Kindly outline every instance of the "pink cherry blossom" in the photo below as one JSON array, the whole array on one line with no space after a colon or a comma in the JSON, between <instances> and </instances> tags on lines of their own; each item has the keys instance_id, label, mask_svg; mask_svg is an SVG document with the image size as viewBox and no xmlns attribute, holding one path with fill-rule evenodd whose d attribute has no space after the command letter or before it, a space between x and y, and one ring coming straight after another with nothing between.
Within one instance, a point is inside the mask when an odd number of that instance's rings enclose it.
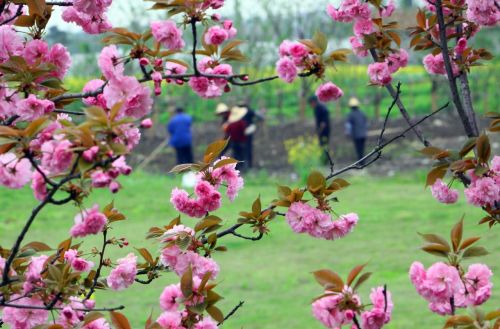
<instances>
[{"instance_id":1,"label":"pink cherry blossom","mask_svg":"<svg viewBox=\"0 0 500 329\"><path fill-rule=\"evenodd\" d=\"M199 322L194 325L193 329L217 329L218 327L217 322L216 322L212 319L206 316L205 316L202 321Z\"/></svg>"},{"instance_id":2,"label":"pink cherry blossom","mask_svg":"<svg viewBox=\"0 0 500 329\"><path fill-rule=\"evenodd\" d=\"M124 76L120 79L111 79L104 89L103 95L106 100L106 104L108 108L111 108L119 102L123 102L122 107L118 112L117 119L128 117L139 119L150 113L153 103L150 90L147 86L142 85L135 77Z\"/></svg>"},{"instance_id":3,"label":"pink cherry blossom","mask_svg":"<svg viewBox=\"0 0 500 329\"><path fill-rule=\"evenodd\" d=\"M69 249L69 250L65 252L64 257L66 261L70 264L75 271L80 272L86 272L90 271L93 267L94 263L90 261L88 261L80 257L78 257L78 251L74 249Z\"/></svg>"},{"instance_id":4,"label":"pink cherry blossom","mask_svg":"<svg viewBox=\"0 0 500 329\"><path fill-rule=\"evenodd\" d=\"M104 47L101 52L98 59L98 65L101 71L106 79L121 79L124 74L124 65L120 58L117 47L114 45L109 45L111 46Z\"/></svg>"},{"instance_id":5,"label":"pink cherry blossom","mask_svg":"<svg viewBox=\"0 0 500 329\"><path fill-rule=\"evenodd\" d=\"M92 208L84 210L76 216L74 220L75 222L74 226L71 229L70 234L74 237L84 237L91 234L97 234L101 232L104 228L107 222L106 216L99 211L99 207L96 203Z\"/></svg>"},{"instance_id":6,"label":"pink cherry blossom","mask_svg":"<svg viewBox=\"0 0 500 329\"><path fill-rule=\"evenodd\" d=\"M477 306L486 302L491 296L492 286L491 278L493 274L491 270L484 264L471 264L469 267L463 278L464 285L461 285L459 295L454 297L457 307Z\"/></svg>"},{"instance_id":7,"label":"pink cherry blossom","mask_svg":"<svg viewBox=\"0 0 500 329\"><path fill-rule=\"evenodd\" d=\"M141 125L141 128L145 129L149 129L153 127L153 123L152 119L148 118L141 121L140 127Z\"/></svg>"},{"instance_id":8,"label":"pink cherry blossom","mask_svg":"<svg viewBox=\"0 0 500 329\"><path fill-rule=\"evenodd\" d=\"M367 329L379 329L381 328L390 321L393 307L393 304L390 292L387 290L384 296L384 287L373 288L370 297L373 306L371 310L366 311L361 314L362 322L362 328Z\"/></svg>"},{"instance_id":9,"label":"pink cherry blossom","mask_svg":"<svg viewBox=\"0 0 500 329\"><path fill-rule=\"evenodd\" d=\"M450 189L441 179L437 179L436 181L431 187L432 194L434 198L438 201L442 203L448 204L452 204L456 202L458 198L458 190L454 189Z\"/></svg>"},{"instance_id":10,"label":"pink cherry blossom","mask_svg":"<svg viewBox=\"0 0 500 329\"><path fill-rule=\"evenodd\" d=\"M21 38L15 31L12 27L7 25L2 25L4 26L0 26L0 64L10 59L11 56L19 56L23 50L24 46Z\"/></svg>"},{"instance_id":11,"label":"pink cherry blossom","mask_svg":"<svg viewBox=\"0 0 500 329\"><path fill-rule=\"evenodd\" d=\"M104 318L100 318L91 322L90 322L82 327L82 329L111 329L111 328Z\"/></svg>"},{"instance_id":12,"label":"pink cherry blossom","mask_svg":"<svg viewBox=\"0 0 500 329\"><path fill-rule=\"evenodd\" d=\"M368 51L363 45L359 38L353 36L349 38L349 39L352 49L355 55L361 57L365 57L368 55Z\"/></svg>"},{"instance_id":13,"label":"pink cherry blossom","mask_svg":"<svg viewBox=\"0 0 500 329\"><path fill-rule=\"evenodd\" d=\"M210 279L215 280L220 270L219 266L213 259L204 257L192 251L187 251L178 255L174 268L175 273L180 276L187 271L190 266L194 277L203 278L205 274L210 273Z\"/></svg>"},{"instance_id":14,"label":"pink cherry blossom","mask_svg":"<svg viewBox=\"0 0 500 329\"><path fill-rule=\"evenodd\" d=\"M225 20L223 23L223 28L227 31L228 35L228 39L231 39L235 37L237 33L237 29L233 26L233 24L232 20Z\"/></svg>"},{"instance_id":15,"label":"pink cherry blossom","mask_svg":"<svg viewBox=\"0 0 500 329\"><path fill-rule=\"evenodd\" d=\"M11 189L19 189L21 188L30 182L32 175L32 167L30 161L27 159L18 159L14 153L6 153L0 155L0 184Z\"/></svg>"},{"instance_id":16,"label":"pink cherry blossom","mask_svg":"<svg viewBox=\"0 0 500 329\"><path fill-rule=\"evenodd\" d=\"M163 313L157 318L156 322L160 325L162 329L185 329L182 325L182 316L180 312L174 311L168 311Z\"/></svg>"},{"instance_id":17,"label":"pink cherry blossom","mask_svg":"<svg viewBox=\"0 0 500 329\"><path fill-rule=\"evenodd\" d=\"M332 222L326 227L324 233L323 231L322 237L328 240L333 240L338 239L344 237L353 231L354 227L356 226L359 219L358 215L354 213L350 213L345 215L341 215L338 219Z\"/></svg>"},{"instance_id":18,"label":"pink cherry blossom","mask_svg":"<svg viewBox=\"0 0 500 329\"><path fill-rule=\"evenodd\" d=\"M55 109L55 105L52 101L44 99L38 99L35 95L31 94L25 99L21 100L18 104L17 114L18 114L21 120L28 121L32 121L46 114L51 113Z\"/></svg>"},{"instance_id":19,"label":"pink cherry blossom","mask_svg":"<svg viewBox=\"0 0 500 329\"><path fill-rule=\"evenodd\" d=\"M397 52L392 53L387 57L386 62L388 64L389 72L392 74L396 72L401 68L405 67L409 64L408 63L409 56L405 49L401 49Z\"/></svg>"},{"instance_id":20,"label":"pink cherry blossom","mask_svg":"<svg viewBox=\"0 0 500 329\"><path fill-rule=\"evenodd\" d=\"M58 174L63 172L67 170L71 164L73 159L73 154L71 150L72 145L70 141L65 139L58 139L45 142L41 147L42 157L42 167L52 174Z\"/></svg>"},{"instance_id":21,"label":"pink cherry blossom","mask_svg":"<svg viewBox=\"0 0 500 329\"><path fill-rule=\"evenodd\" d=\"M109 31L112 27L111 23L108 21L107 17L104 13L97 15L91 15L81 12L77 10L72 6L65 8L62 14L62 19L66 22L70 23L74 23L82 27L83 31L89 34L100 34Z\"/></svg>"},{"instance_id":22,"label":"pink cherry blossom","mask_svg":"<svg viewBox=\"0 0 500 329\"><path fill-rule=\"evenodd\" d=\"M21 5L17 5L13 3L7 3L4 8L2 13L0 15L0 22L2 22L2 25L6 25L10 26L14 24L16 21L16 14L20 8L22 16L27 14L27 9L25 6Z\"/></svg>"},{"instance_id":23,"label":"pink cherry blossom","mask_svg":"<svg viewBox=\"0 0 500 329\"><path fill-rule=\"evenodd\" d=\"M124 258L118 259L116 267L112 270L107 279L107 283L111 289L116 291L125 289L134 283L137 272L137 256L131 253Z\"/></svg>"},{"instance_id":24,"label":"pink cherry blossom","mask_svg":"<svg viewBox=\"0 0 500 329\"><path fill-rule=\"evenodd\" d=\"M47 310L39 309L28 309L8 307L4 307L2 311L2 320L5 324L9 325L11 329L30 329L45 324L48 319L49 312ZM11 296L12 302L9 304L20 305L24 305L36 307L43 307L44 305L43 301L35 297L28 298L16 294Z\"/></svg>"},{"instance_id":25,"label":"pink cherry blossom","mask_svg":"<svg viewBox=\"0 0 500 329\"><path fill-rule=\"evenodd\" d=\"M344 94L342 90L332 82L328 82L319 86L317 90L316 91L316 95L321 102L326 102L335 101L341 98Z\"/></svg>"},{"instance_id":26,"label":"pink cherry blossom","mask_svg":"<svg viewBox=\"0 0 500 329\"><path fill-rule=\"evenodd\" d=\"M482 177L473 181L464 191L466 198L468 203L478 207L489 206L493 206L495 203L500 201L500 180L489 177Z\"/></svg>"},{"instance_id":27,"label":"pink cherry blossom","mask_svg":"<svg viewBox=\"0 0 500 329\"><path fill-rule=\"evenodd\" d=\"M375 27L371 19L357 19L354 24L353 29L354 34L358 37L362 37L364 35L368 35L375 31Z\"/></svg>"},{"instance_id":28,"label":"pink cherry blossom","mask_svg":"<svg viewBox=\"0 0 500 329\"><path fill-rule=\"evenodd\" d=\"M74 8L79 11L86 14L93 15L99 15L103 13L110 6L112 2L112 0L74 0L73 5Z\"/></svg>"},{"instance_id":29,"label":"pink cherry blossom","mask_svg":"<svg viewBox=\"0 0 500 329\"><path fill-rule=\"evenodd\" d=\"M229 34L227 30L222 27L216 25L209 28L206 32L204 36L205 43L209 45L220 45L224 42L229 38Z\"/></svg>"},{"instance_id":30,"label":"pink cherry blossom","mask_svg":"<svg viewBox=\"0 0 500 329\"><path fill-rule=\"evenodd\" d=\"M32 65L38 62L43 62L48 55L49 49L48 45L44 40L34 39L28 42L27 42L23 51L23 57L27 63Z\"/></svg>"},{"instance_id":31,"label":"pink cherry blossom","mask_svg":"<svg viewBox=\"0 0 500 329\"><path fill-rule=\"evenodd\" d=\"M88 162L91 162L95 160L96 156L99 152L99 147L97 146L93 146L83 152L82 155L83 159Z\"/></svg>"},{"instance_id":32,"label":"pink cherry blossom","mask_svg":"<svg viewBox=\"0 0 500 329\"><path fill-rule=\"evenodd\" d=\"M442 53L440 53L436 55L430 54L426 55L423 60L423 63L426 70L429 74L441 75L445 75L447 74L443 57ZM452 63L452 70L454 75L457 75L459 73L459 69L455 62L451 61Z\"/></svg>"},{"instance_id":33,"label":"pink cherry blossom","mask_svg":"<svg viewBox=\"0 0 500 329\"><path fill-rule=\"evenodd\" d=\"M391 0L386 4L388 5L383 6L382 9L379 10L380 16L385 18L388 17L392 16L395 10L395 5L393 0Z\"/></svg>"},{"instance_id":34,"label":"pink cherry blossom","mask_svg":"<svg viewBox=\"0 0 500 329\"><path fill-rule=\"evenodd\" d=\"M237 196L239 191L243 188L244 184L244 180L241 176L240 171L236 169L236 162L231 164L227 164L216 169L213 169L212 174L212 178L217 182L216 187L217 189L223 182L227 187L226 194L230 201L234 201ZM227 159L227 157L221 157L221 159L213 164L216 166L218 162L222 160Z\"/></svg>"},{"instance_id":35,"label":"pink cherry blossom","mask_svg":"<svg viewBox=\"0 0 500 329\"><path fill-rule=\"evenodd\" d=\"M496 4L495 0L466 0L467 6L467 10L466 14L468 19L473 22L479 25L489 26L493 26L500 22L500 10Z\"/></svg>"},{"instance_id":36,"label":"pink cherry blossom","mask_svg":"<svg viewBox=\"0 0 500 329\"><path fill-rule=\"evenodd\" d=\"M500 175L500 156L495 155L492 160L491 165L491 171L493 171L496 175Z\"/></svg>"},{"instance_id":37,"label":"pink cherry blossom","mask_svg":"<svg viewBox=\"0 0 500 329\"><path fill-rule=\"evenodd\" d=\"M180 300L182 300L183 296L182 292L180 288L180 284L173 284L165 287L160 297L160 307L165 311L176 311L179 307Z\"/></svg>"},{"instance_id":38,"label":"pink cherry blossom","mask_svg":"<svg viewBox=\"0 0 500 329\"><path fill-rule=\"evenodd\" d=\"M367 3L362 3L358 0L344 0L338 9L329 4L327 7L327 12L330 17L335 21L342 22L350 22L355 19L362 19L366 20L369 19L371 14L370 9Z\"/></svg>"},{"instance_id":39,"label":"pink cherry blossom","mask_svg":"<svg viewBox=\"0 0 500 329\"><path fill-rule=\"evenodd\" d=\"M55 77L59 79L63 79L67 73L72 63L70 54L65 46L61 44L57 43L51 47L47 56L47 62L54 65L56 68L52 73Z\"/></svg>"},{"instance_id":40,"label":"pink cherry blossom","mask_svg":"<svg viewBox=\"0 0 500 329\"><path fill-rule=\"evenodd\" d=\"M31 187L33 191L34 195L37 200L42 201L46 198L47 194L47 189L45 180L41 173L39 173L36 169L33 173L32 178L32 182Z\"/></svg>"},{"instance_id":41,"label":"pink cherry blossom","mask_svg":"<svg viewBox=\"0 0 500 329\"><path fill-rule=\"evenodd\" d=\"M343 297L342 295L331 295L319 299L315 301L312 305L312 309L314 317L322 323L326 327L332 329L336 329L341 327L344 325L348 325L352 323L352 315L351 311L346 317L346 311L340 309L339 305L342 301Z\"/></svg>"},{"instance_id":42,"label":"pink cherry blossom","mask_svg":"<svg viewBox=\"0 0 500 329\"><path fill-rule=\"evenodd\" d=\"M0 119L4 120L14 115L16 115L16 111L20 100L18 93L0 84Z\"/></svg>"},{"instance_id":43,"label":"pink cherry blossom","mask_svg":"<svg viewBox=\"0 0 500 329\"><path fill-rule=\"evenodd\" d=\"M94 97L93 96L84 98L82 100L85 105L92 106L99 106L103 108L106 108L106 102L102 93ZM94 79L87 82L83 89L83 93L91 93L99 91L103 86L106 83L102 80L98 79Z\"/></svg>"},{"instance_id":44,"label":"pink cherry blossom","mask_svg":"<svg viewBox=\"0 0 500 329\"><path fill-rule=\"evenodd\" d=\"M170 50L178 50L184 48L185 44L182 38L183 31L177 27L176 23L172 20L167 20L163 21L156 21L151 23L151 28L154 39Z\"/></svg>"},{"instance_id":45,"label":"pink cherry blossom","mask_svg":"<svg viewBox=\"0 0 500 329\"><path fill-rule=\"evenodd\" d=\"M278 73L278 76L284 81L288 83L290 83L294 81L298 74L298 71L294 61L289 58L284 57L279 60L276 64L276 69Z\"/></svg>"},{"instance_id":46,"label":"pink cherry blossom","mask_svg":"<svg viewBox=\"0 0 500 329\"><path fill-rule=\"evenodd\" d=\"M27 281L35 282L41 279L41 273L43 270L45 266L44 266L49 256L43 255L40 256L32 257L28 266L25 273L25 277Z\"/></svg>"},{"instance_id":47,"label":"pink cherry blossom","mask_svg":"<svg viewBox=\"0 0 500 329\"><path fill-rule=\"evenodd\" d=\"M386 62L380 63L382 62L376 62L378 63L373 63L369 65L368 66L368 74L370 78L371 83L378 85L384 85L389 83L392 81L392 77L387 63Z\"/></svg>"},{"instance_id":48,"label":"pink cherry blossom","mask_svg":"<svg viewBox=\"0 0 500 329\"><path fill-rule=\"evenodd\" d=\"M456 54L460 55L463 54L463 53L467 47L467 43L468 43L466 38L462 37L457 41L457 45L456 45L454 50Z\"/></svg>"}]
</instances>

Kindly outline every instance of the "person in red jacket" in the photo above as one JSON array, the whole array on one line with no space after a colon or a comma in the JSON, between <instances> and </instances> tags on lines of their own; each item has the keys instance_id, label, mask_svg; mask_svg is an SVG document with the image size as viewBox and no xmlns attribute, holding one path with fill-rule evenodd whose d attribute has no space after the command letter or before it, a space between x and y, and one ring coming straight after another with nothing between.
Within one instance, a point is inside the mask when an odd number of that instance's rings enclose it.
<instances>
[{"instance_id":1,"label":"person in red jacket","mask_svg":"<svg viewBox=\"0 0 500 329\"><path fill-rule=\"evenodd\" d=\"M245 130L247 127L247 123L243 119L246 114L247 114L248 110L242 107L233 107L229 116L225 130L226 138L229 138L229 149L231 149L233 158L240 161L245 161L246 157L246 151L247 135L245 135ZM245 169L247 165L243 162L240 162L237 166L238 169Z\"/></svg>"}]
</instances>

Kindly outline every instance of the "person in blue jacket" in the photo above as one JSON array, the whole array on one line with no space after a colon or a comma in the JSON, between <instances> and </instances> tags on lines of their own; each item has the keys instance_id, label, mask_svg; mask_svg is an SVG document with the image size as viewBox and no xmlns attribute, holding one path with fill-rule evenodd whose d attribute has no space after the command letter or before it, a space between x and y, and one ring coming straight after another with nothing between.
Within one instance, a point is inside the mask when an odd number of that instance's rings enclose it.
<instances>
[{"instance_id":1,"label":"person in blue jacket","mask_svg":"<svg viewBox=\"0 0 500 329\"><path fill-rule=\"evenodd\" d=\"M176 151L177 160L177 164L193 163L192 140L192 135L191 130L192 120L191 116L185 113L183 108L177 107L174 115L168 124L167 129L171 137L169 143Z\"/></svg>"}]
</instances>

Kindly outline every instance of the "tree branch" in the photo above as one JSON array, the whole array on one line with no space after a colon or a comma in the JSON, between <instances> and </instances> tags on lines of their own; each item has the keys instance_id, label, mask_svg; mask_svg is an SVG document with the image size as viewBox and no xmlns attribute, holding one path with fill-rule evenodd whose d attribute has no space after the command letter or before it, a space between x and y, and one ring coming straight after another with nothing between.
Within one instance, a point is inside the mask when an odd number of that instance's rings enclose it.
<instances>
[{"instance_id":1,"label":"tree branch","mask_svg":"<svg viewBox=\"0 0 500 329\"><path fill-rule=\"evenodd\" d=\"M192 54L192 59L194 74L196 77L200 76L200 73L197 66L197 59L196 55L197 41L197 29L196 25L197 21L195 18L191 18L190 25L191 25L193 40L193 46L191 56Z\"/></svg>"},{"instance_id":2,"label":"tree branch","mask_svg":"<svg viewBox=\"0 0 500 329\"><path fill-rule=\"evenodd\" d=\"M397 104L401 114L408 124L408 125L412 126L413 124L410 116L406 108L399 97L398 93L390 83L385 85L386 89ZM418 127L414 126L413 130L418 139L427 147L431 144L426 140L421 131ZM369 49L370 53L375 62L379 61L378 60L378 56L375 49Z\"/></svg>"},{"instance_id":3,"label":"tree branch","mask_svg":"<svg viewBox=\"0 0 500 329\"><path fill-rule=\"evenodd\" d=\"M244 305L244 301L240 301L238 305L237 305L226 315L222 321L217 324L217 326L220 326L227 320L237 312L239 308L240 308Z\"/></svg>"},{"instance_id":4,"label":"tree branch","mask_svg":"<svg viewBox=\"0 0 500 329\"><path fill-rule=\"evenodd\" d=\"M444 17L442 0L436 0L436 12L439 29L440 41L440 46L447 74L448 84L452 95L452 99L456 109L460 117L466 133L468 137L478 137L478 130L477 126L473 126L473 123L470 119L468 114L465 110L461 101L454 74L450 58L450 55L448 47L447 38L446 25Z\"/></svg>"},{"instance_id":5,"label":"tree branch","mask_svg":"<svg viewBox=\"0 0 500 329\"><path fill-rule=\"evenodd\" d=\"M92 285L90 288L83 301L90 299L95 290L96 287L101 274L102 269L104 265L104 257L106 246L108 245L107 236L107 230L103 230L103 245L101 250L99 254L99 264L94 277Z\"/></svg>"},{"instance_id":6,"label":"tree branch","mask_svg":"<svg viewBox=\"0 0 500 329\"><path fill-rule=\"evenodd\" d=\"M383 149L395 141L403 137L410 131L417 126L429 118L435 115L448 107L449 103L446 104L434 112L427 115L422 118L413 124L396 136L390 139L386 142L376 146L375 148L361 159L331 174L326 178L328 180L339 175L352 170L359 170L363 169L367 167L376 161L381 157Z\"/></svg>"},{"instance_id":7,"label":"tree branch","mask_svg":"<svg viewBox=\"0 0 500 329\"><path fill-rule=\"evenodd\" d=\"M18 18L18 17L22 15L23 8L23 4L20 4L15 14L11 17L0 23L0 26L5 25L13 21Z\"/></svg>"}]
</instances>

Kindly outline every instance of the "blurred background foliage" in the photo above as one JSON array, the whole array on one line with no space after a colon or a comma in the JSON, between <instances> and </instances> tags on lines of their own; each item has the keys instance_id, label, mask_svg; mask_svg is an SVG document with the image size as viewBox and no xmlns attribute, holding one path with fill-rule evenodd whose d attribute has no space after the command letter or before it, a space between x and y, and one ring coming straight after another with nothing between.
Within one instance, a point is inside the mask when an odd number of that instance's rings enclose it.
<instances>
[{"instance_id":1,"label":"blurred background foliage","mask_svg":"<svg viewBox=\"0 0 500 329\"><path fill-rule=\"evenodd\" d=\"M274 64L278 57L277 50L281 40L307 38L319 29L328 35L331 48L349 48L348 37L353 34L349 24L336 24L325 13L326 5L335 1L323 0L227 0L227 6L222 12L224 18L234 19L240 38L246 41L242 48L250 60L236 68L237 71L248 73L252 79L274 75ZM307 109L306 99L320 82L312 79L303 79L289 85L276 81L246 88L234 87L232 92L217 100L206 100L195 97L189 88L174 86L165 87L165 91L157 100L156 120L162 123L168 121L169 113L168 109L178 105L184 107L200 122L216 120L212 113L217 103L223 101L232 104L246 100L254 109L260 110L267 115L268 124L277 124L287 120L301 119L312 115ZM329 107L334 118L343 117L348 110L346 102L350 96L357 96L362 100L364 111L372 118L379 118L391 101L382 88L368 87L367 68L368 60L350 56L350 62L328 72L327 76L344 90L347 97ZM403 83L403 93L401 97L406 100L413 115L425 114L438 108L449 96L444 77L437 77L427 74L421 64L423 53L411 53L410 66L399 72L394 78ZM51 43L60 42L67 44L73 56L74 64L65 86L72 91L80 91L85 82L100 75L96 63L96 58L101 45L99 36L90 38L62 22L57 22L49 28L47 36ZM496 95L497 77L500 72L500 60L496 59L484 66L474 68L470 78L477 111L483 113L499 108L500 100ZM148 4L141 1L116 1L110 15L116 26L124 26L137 32L147 29L150 21L162 18L157 12L147 10ZM499 27L482 30L473 40L473 46L487 48L495 55L500 49ZM422 2L411 0L400 0L394 19L409 25L400 27L401 31L408 28L415 19L415 14ZM77 103L70 105L75 111L82 104ZM408 48L408 38L403 43L403 47ZM189 45L189 33L185 33Z\"/></svg>"}]
</instances>

